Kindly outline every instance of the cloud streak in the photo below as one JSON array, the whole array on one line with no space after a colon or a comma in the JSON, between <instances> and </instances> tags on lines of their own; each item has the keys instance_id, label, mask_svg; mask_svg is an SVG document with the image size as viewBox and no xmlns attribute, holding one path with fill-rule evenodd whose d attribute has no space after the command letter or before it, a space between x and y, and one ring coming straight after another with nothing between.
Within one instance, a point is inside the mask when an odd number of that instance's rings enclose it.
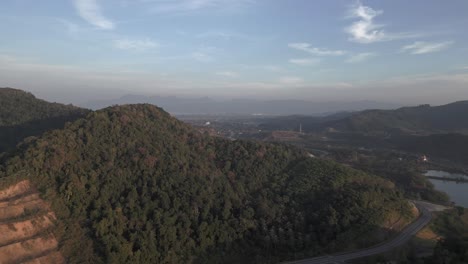
<instances>
[{"instance_id":1,"label":"cloud streak","mask_svg":"<svg viewBox=\"0 0 468 264\"><path fill-rule=\"evenodd\" d=\"M159 45L157 43L150 40L136 40L124 39L120 39L118 40L114 40L114 44L115 48L123 50L140 51L145 51L150 49L157 48Z\"/></svg>"},{"instance_id":2,"label":"cloud streak","mask_svg":"<svg viewBox=\"0 0 468 264\"><path fill-rule=\"evenodd\" d=\"M312 58L294 58L296 59L291 59L290 58L289 63L301 66L308 66L315 65L319 64L321 60L320 59Z\"/></svg>"},{"instance_id":3,"label":"cloud streak","mask_svg":"<svg viewBox=\"0 0 468 264\"><path fill-rule=\"evenodd\" d=\"M363 62L373 57L377 56L377 54L372 52L364 52L366 53L361 53L355 54L349 57L346 61L348 63L358 63Z\"/></svg>"},{"instance_id":4,"label":"cloud streak","mask_svg":"<svg viewBox=\"0 0 468 264\"><path fill-rule=\"evenodd\" d=\"M199 61L200 62L210 62L214 61L214 57L208 54L201 52L193 52L191 55L191 57L195 60Z\"/></svg>"},{"instance_id":5,"label":"cloud streak","mask_svg":"<svg viewBox=\"0 0 468 264\"><path fill-rule=\"evenodd\" d=\"M238 66L245 70L251 71L253 70L257 70L276 73L281 72L284 70L283 67L282 67L278 65L251 65L241 64Z\"/></svg>"},{"instance_id":6,"label":"cloud streak","mask_svg":"<svg viewBox=\"0 0 468 264\"><path fill-rule=\"evenodd\" d=\"M100 29L106 30L110 30L115 28L115 24L107 18L102 14L101 9L96 0L74 0L73 2L77 12L79 16L90 24Z\"/></svg>"},{"instance_id":7,"label":"cloud streak","mask_svg":"<svg viewBox=\"0 0 468 264\"><path fill-rule=\"evenodd\" d=\"M222 72L217 72L216 75L225 77L234 78L239 77L239 73L231 71L220 71Z\"/></svg>"},{"instance_id":8,"label":"cloud streak","mask_svg":"<svg viewBox=\"0 0 468 264\"><path fill-rule=\"evenodd\" d=\"M313 55L324 56L341 56L346 54L346 51L340 50L332 50L324 49L313 47L308 43L291 43L287 46L290 47L290 48L306 52Z\"/></svg>"},{"instance_id":9,"label":"cloud streak","mask_svg":"<svg viewBox=\"0 0 468 264\"><path fill-rule=\"evenodd\" d=\"M237 39L249 39L253 38L244 34L234 32L216 31L208 31L196 35L197 38L206 39L220 39L228 41L230 40Z\"/></svg>"},{"instance_id":10,"label":"cloud streak","mask_svg":"<svg viewBox=\"0 0 468 264\"><path fill-rule=\"evenodd\" d=\"M279 79L279 83L284 84L291 85L295 85L303 83L305 81L302 78L294 76L284 76Z\"/></svg>"},{"instance_id":11,"label":"cloud streak","mask_svg":"<svg viewBox=\"0 0 468 264\"><path fill-rule=\"evenodd\" d=\"M155 5L151 10L158 13L177 13L195 11L212 8L221 9L239 10L240 9L255 2L254 0L141 0L141 2L150 3L154 3Z\"/></svg>"},{"instance_id":12,"label":"cloud streak","mask_svg":"<svg viewBox=\"0 0 468 264\"><path fill-rule=\"evenodd\" d=\"M414 55L418 55L437 52L441 51L447 48L453 44L454 43L453 41L437 42L431 42L417 41L412 44L408 45L405 46L401 48L401 52L407 52Z\"/></svg>"},{"instance_id":13,"label":"cloud streak","mask_svg":"<svg viewBox=\"0 0 468 264\"><path fill-rule=\"evenodd\" d=\"M191 58L197 61L206 63L209 62L213 62L217 60L220 56L222 57L224 53L224 50L214 46L202 46L192 52L190 55Z\"/></svg>"}]
</instances>

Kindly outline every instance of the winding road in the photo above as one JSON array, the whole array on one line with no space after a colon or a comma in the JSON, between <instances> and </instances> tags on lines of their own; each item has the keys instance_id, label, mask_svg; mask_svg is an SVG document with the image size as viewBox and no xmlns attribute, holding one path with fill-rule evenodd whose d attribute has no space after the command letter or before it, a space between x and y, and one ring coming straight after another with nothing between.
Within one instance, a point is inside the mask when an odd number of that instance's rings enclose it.
<instances>
[{"instance_id":1,"label":"winding road","mask_svg":"<svg viewBox=\"0 0 468 264\"><path fill-rule=\"evenodd\" d=\"M344 263L350 260L366 257L383 253L391 250L404 244L414 235L430 222L432 215L431 211L437 210L439 209L433 209L437 206L426 202L425 202L413 201L421 213L419 218L405 228L398 236L391 240L375 246L357 251L311 258L295 261L284 263L287 264L327 264Z\"/></svg>"}]
</instances>

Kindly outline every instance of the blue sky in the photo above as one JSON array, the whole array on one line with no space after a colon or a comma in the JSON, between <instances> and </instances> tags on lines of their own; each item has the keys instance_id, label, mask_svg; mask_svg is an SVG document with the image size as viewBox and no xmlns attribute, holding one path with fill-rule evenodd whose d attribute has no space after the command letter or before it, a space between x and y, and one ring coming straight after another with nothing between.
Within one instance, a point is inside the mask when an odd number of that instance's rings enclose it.
<instances>
[{"instance_id":1,"label":"blue sky","mask_svg":"<svg viewBox=\"0 0 468 264\"><path fill-rule=\"evenodd\" d=\"M468 0L439 1L431 0L354 1L334 0L82 0L55 1L49 0L3 0L0 4L0 86L12 86L31 91L46 99L75 103L127 94L206 96L217 98L236 98L330 100L374 100L412 104L419 103L444 103L468 98Z\"/></svg>"}]
</instances>

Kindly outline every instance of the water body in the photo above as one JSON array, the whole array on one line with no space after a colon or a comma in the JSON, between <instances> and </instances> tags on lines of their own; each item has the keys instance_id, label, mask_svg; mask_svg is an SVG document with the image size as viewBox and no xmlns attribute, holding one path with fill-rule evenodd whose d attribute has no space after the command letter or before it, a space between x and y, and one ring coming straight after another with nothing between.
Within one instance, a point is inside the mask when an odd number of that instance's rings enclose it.
<instances>
[{"instance_id":1,"label":"water body","mask_svg":"<svg viewBox=\"0 0 468 264\"><path fill-rule=\"evenodd\" d=\"M434 185L436 189L442 191L446 193L450 196L451 201L455 202L456 205L461 206L468 208L468 183L464 182L447 181L435 179L429 179ZM444 177L452 179L457 179L461 178L468 179L467 175L451 173L443 171L435 171L431 170L424 175L429 176Z\"/></svg>"},{"instance_id":2,"label":"water body","mask_svg":"<svg viewBox=\"0 0 468 264\"><path fill-rule=\"evenodd\" d=\"M468 176L463 174L451 173L443 171L431 170L427 171L425 174L425 176L427 176L442 177L450 179L463 179L468 180Z\"/></svg>"}]
</instances>

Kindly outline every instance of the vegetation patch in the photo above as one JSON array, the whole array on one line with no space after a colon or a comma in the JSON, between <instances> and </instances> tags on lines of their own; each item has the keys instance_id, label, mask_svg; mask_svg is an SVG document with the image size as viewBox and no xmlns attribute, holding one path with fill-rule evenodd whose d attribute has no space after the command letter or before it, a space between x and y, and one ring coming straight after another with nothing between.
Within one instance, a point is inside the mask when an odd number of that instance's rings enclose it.
<instances>
[{"instance_id":1,"label":"vegetation patch","mask_svg":"<svg viewBox=\"0 0 468 264\"><path fill-rule=\"evenodd\" d=\"M222 259L224 263L273 263L284 260L342 250L364 233L379 230L388 216L396 211L410 216L410 208L403 196L390 181L333 162L310 158L306 152L284 145L226 140L203 135L157 108L149 105L130 105L114 107L91 113L85 118L69 124L62 130L55 130L25 144L18 153L8 157L3 173L7 179L30 179L41 193L50 203L59 220L55 235L59 238L61 250L70 263L217 263Z\"/></svg>"}]
</instances>

